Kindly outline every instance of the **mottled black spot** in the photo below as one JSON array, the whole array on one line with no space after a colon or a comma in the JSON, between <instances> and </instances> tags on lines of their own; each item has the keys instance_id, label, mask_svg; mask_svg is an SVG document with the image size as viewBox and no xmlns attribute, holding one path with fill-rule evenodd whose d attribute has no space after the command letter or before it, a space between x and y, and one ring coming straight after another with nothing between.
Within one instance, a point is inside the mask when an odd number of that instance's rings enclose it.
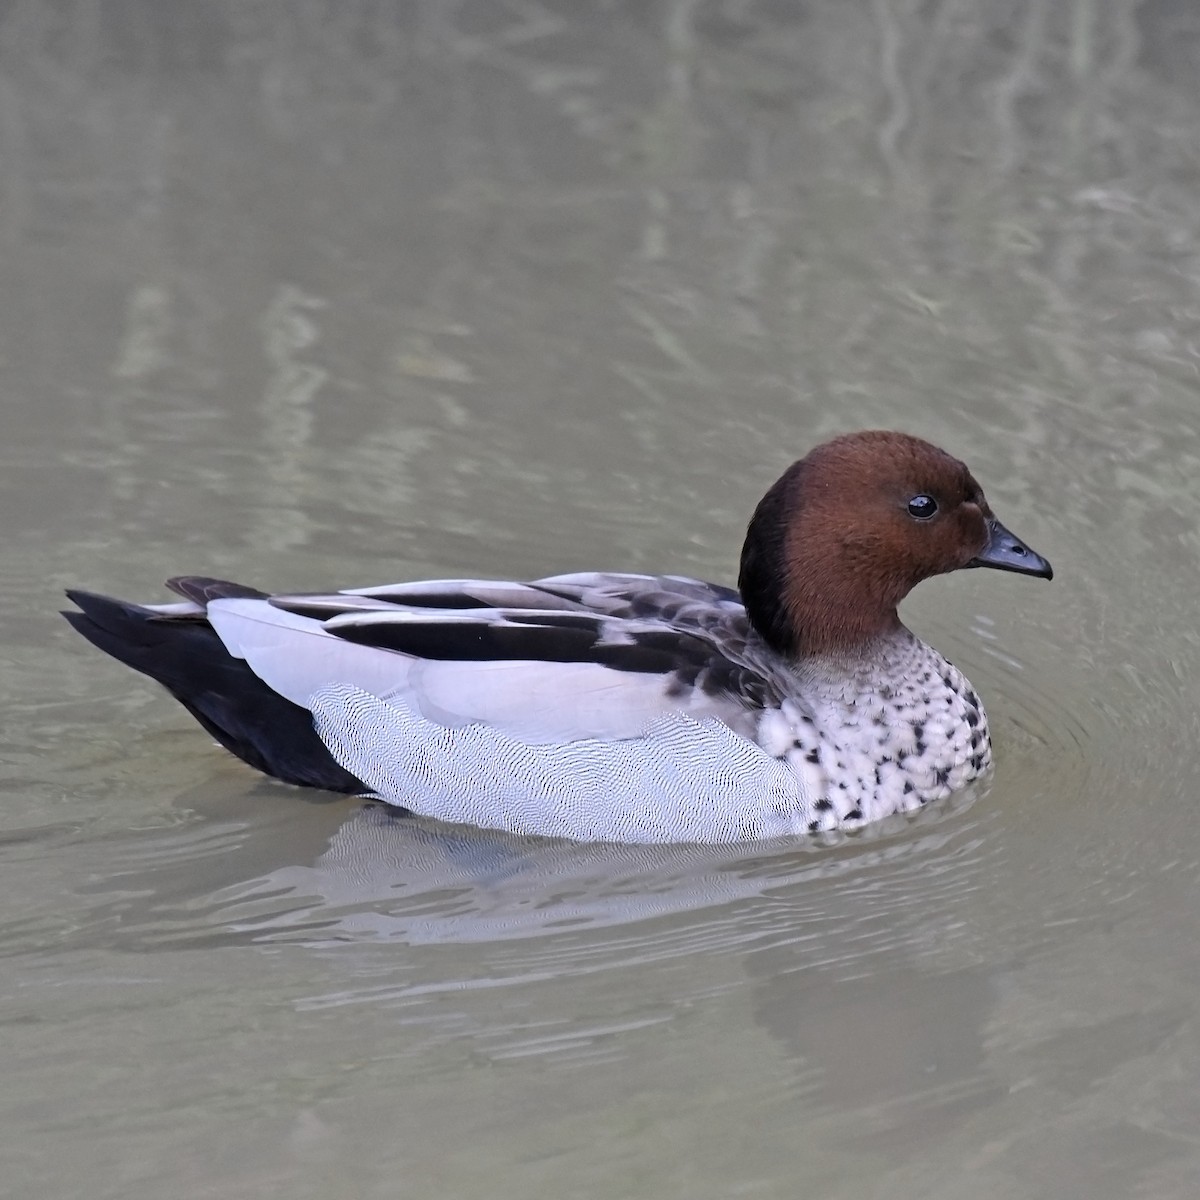
<instances>
[{"instance_id":1,"label":"mottled black spot","mask_svg":"<svg viewBox=\"0 0 1200 1200\"><path fill-rule=\"evenodd\" d=\"M971 765L974 771L979 772L983 770L985 761L985 756L981 754L976 754L971 759Z\"/></svg>"},{"instance_id":2,"label":"mottled black spot","mask_svg":"<svg viewBox=\"0 0 1200 1200\"><path fill-rule=\"evenodd\" d=\"M951 771L950 767L936 769L935 774L937 786L945 786L948 782Z\"/></svg>"},{"instance_id":3,"label":"mottled black spot","mask_svg":"<svg viewBox=\"0 0 1200 1200\"><path fill-rule=\"evenodd\" d=\"M977 750L982 742L983 740L982 735L977 731L972 733L970 740L970 746L972 750Z\"/></svg>"},{"instance_id":4,"label":"mottled black spot","mask_svg":"<svg viewBox=\"0 0 1200 1200\"><path fill-rule=\"evenodd\" d=\"M953 690L954 688L953 681L951 675L947 672L942 675L942 682L947 688Z\"/></svg>"},{"instance_id":5,"label":"mottled black spot","mask_svg":"<svg viewBox=\"0 0 1200 1200\"><path fill-rule=\"evenodd\" d=\"M816 802L814 807L818 811L829 811L834 807L832 801L826 797L821 797Z\"/></svg>"},{"instance_id":6,"label":"mottled black spot","mask_svg":"<svg viewBox=\"0 0 1200 1200\"><path fill-rule=\"evenodd\" d=\"M906 781L903 788L903 794L909 794L914 790L913 785L910 781Z\"/></svg>"},{"instance_id":7,"label":"mottled black spot","mask_svg":"<svg viewBox=\"0 0 1200 1200\"><path fill-rule=\"evenodd\" d=\"M806 756L807 761L814 763L819 763L820 759L819 749L814 747Z\"/></svg>"},{"instance_id":8,"label":"mottled black spot","mask_svg":"<svg viewBox=\"0 0 1200 1200\"><path fill-rule=\"evenodd\" d=\"M808 822L808 833L817 833L820 829L821 825L820 821L815 820Z\"/></svg>"},{"instance_id":9,"label":"mottled black spot","mask_svg":"<svg viewBox=\"0 0 1200 1200\"><path fill-rule=\"evenodd\" d=\"M926 753L927 745L924 741L917 741L914 751L919 758Z\"/></svg>"},{"instance_id":10,"label":"mottled black spot","mask_svg":"<svg viewBox=\"0 0 1200 1200\"><path fill-rule=\"evenodd\" d=\"M766 679L756 673L717 654L709 647L707 652L689 656L687 661L679 662L683 655L677 656L674 670L667 686L669 696L682 696L692 689L700 689L705 695L737 698L749 708L766 708L777 701ZM616 669L639 669L622 663L621 647L614 647L606 657L596 656L597 661ZM653 659L647 655L644 670L651 671ZM646 637L661 636L638 634L635 639L642 643ZM666 638L690 636L686 635L665 634ZM693 639L697 646L704 645L699 639ZM664 645L663 652L669 654ZM638 661L636 657L628 662Z\"/></svg>"},{"instance_id":11,"label":"mottled black spot","mask_svg":"<svg viewBox=\"0 0 1200 1200\"><path fill-rule=\"evenodd\" d=\"M918 743L923 739L924 731L924 722L915 722L912 727L913 736Z\"/></svg>"},{"instance_id":12,"label":"mottled black spot","mask_svg":"<svg viewBox=\"0 0 1200 1200\"><path fill-rule=\"evenodd\" d=\"M874 773L875 779L875 786L879 788L882 784L881 771L877 766Z\"/></svg>"},{"instance_id":13,"label":"mottled black spot","mask_svg":"<svg viewBox=\"0 0 1200 1200\"><path fill-rule=\"evenodd\" d=\"M799 750L804 750L804 743L798 738L794 738L792 744L794 749Z\"/></svg>"},{"instance_id":14,"label":"mottled black spot","mask_svg":"<svg viewBox=\"0 0 1200 1200\"><path fill-rule=\"evenodd\" d=\"M902 749L896 752L896 762L898 766L902 766L909 755L908 751Z\"/></svg>"},{"instance_id":15,"label":"mottled black spot","mask_svg":"<svg viewBox=\"0 0 1200 1200\"><path fill-rule=\"evenodd\" d=\"M678 615L685 603L684 599L664 599L662 592L652 592L650 593L636 593L630 597L630 611L632 616L640 618L649 617L659 617L672 622Z\"/></svg>"},{"instance_id":16,"label":"mottled black spot","mask_svg":"<svg viewBox=\"0 0 1200 1200\"><path fill-rule=\"evenodd\" d=\"M838 785L839 790L846 790L847 786L845 782L840 782Z\"/></svg>"},{"instance_id":17,"label":"mottled black spot","mask_svg":"<svg viewBox=\"0 0 1200 1200\"><path fill-rule=\"evenodd\" d=\"M966 712L966 721L970 727L975 728L979 723L979 716L977 710L971 709Z\"/></svg>"},{"instance_id":18,"label":"mottled black spot","mask_svg":"<svg viewBox=\"0 0 1200 1200\"><path fill-rule=\"evenodd\" d=\"M965 699L972 708L978 709L980 706L980 701L976 692L972 689L968 689Z\"/></svg>"},{"instance_id":19,"label":"mottled black spot","mask_svg":"<svg viewBox=\"0 0 1200 1200\"><path fill-rule=\"evenodd\" d=\"M862 813L860 809L854 808L849 811L846 815L846 820L862 820Z\"/></svg>"}]
</instances>

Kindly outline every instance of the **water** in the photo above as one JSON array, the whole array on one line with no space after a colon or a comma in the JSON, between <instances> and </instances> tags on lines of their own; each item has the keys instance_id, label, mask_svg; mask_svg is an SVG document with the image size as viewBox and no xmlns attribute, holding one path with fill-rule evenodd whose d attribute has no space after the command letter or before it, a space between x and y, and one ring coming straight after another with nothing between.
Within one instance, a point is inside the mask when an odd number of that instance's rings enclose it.
<instances>
[{"instance_id":1,"label":"water","mask_svg":"<svg viewBox=\"0 0 1200 1200\"><path fill-rule=\"evenodd\" d=\"M0 619L0 1078L0 1190L15 1196L428 1196L1191 1197L1200 1167L1200 992L1196 567L1200 458L1200 19L1186 2L561 3L245 4L17 0L0 15L0 359L5 597ZM205 571L285 590L459 574L533 575L591 567L732 577L747 514L784 465L831 431L884 425L924 434L968 459L1004 520L1056 564L1052 585L981 572L927 584L906 604L906 619L962 667L989 704L1000 768L984 789L829 847L795 842L733 849L573 847L453 831L256 780L160 693L87 647L54 613L68 584L153 600L167 574Z\"/></svg>"}]
</instances>

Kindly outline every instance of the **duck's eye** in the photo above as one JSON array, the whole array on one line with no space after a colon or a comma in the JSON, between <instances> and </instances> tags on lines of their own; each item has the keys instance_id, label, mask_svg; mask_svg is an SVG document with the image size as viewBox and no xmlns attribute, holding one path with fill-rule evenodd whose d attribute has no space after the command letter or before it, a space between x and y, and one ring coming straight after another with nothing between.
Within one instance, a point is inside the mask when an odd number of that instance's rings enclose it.
<instances>
[{"instance_id":1,"label":"duck's eye","mask_svg":"<svg viewBox=\"0 0 1200 1200\"><path fill-rule=\"evenodd\" d=\"M938 504L934 498L926 494L919 494L910 499L908 503L908 513L917 520L927 520L933 517L938 511Z\"/></svg>"}]
</instances>

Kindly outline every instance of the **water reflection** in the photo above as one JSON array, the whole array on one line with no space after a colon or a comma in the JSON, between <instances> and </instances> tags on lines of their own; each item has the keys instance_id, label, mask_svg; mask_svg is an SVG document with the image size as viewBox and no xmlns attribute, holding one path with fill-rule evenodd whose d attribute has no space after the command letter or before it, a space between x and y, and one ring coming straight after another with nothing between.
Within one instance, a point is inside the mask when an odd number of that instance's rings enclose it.
<instances>
[{"instance_id":1,"label":"water reflection","mask_svg":"<svg viewBox=\"0 0 1200 1200\"><path fill-rule=\"evenodd\" d=\"M808 941L814 965L867 952L890 935L869 933L870 913L878 906L914 917L908 936L920 941L920 912L942 894L969 892L984 849L978 828L961 819L976 797L970 790L915 816L894 818L850 836L736 846L627 846L560 842L450 826L397 815L384 804L370 803L346 815L343 801L326 814L311 814L268 850L283 864L251 877L220 879L251 866L265 851L261 839L249 839L245 822L193 824L119 848L107 867L112 888L143 901L120 900L119 944L128 946L239 942L267 945L298 941L313 948L358 941L402 944L479 943L590 933L578 946L586 961L595 963L596 933L604 944L639 943L655 958L772 941L777 936ZM652 953L655 935L638 929L638 924L683 916ZM322 836L329 840L308 865L286 858ZM556 972L570 972L572 955L559 944L553 950ZM111 924L103 904L95 910L90 938ZM110 884L88 890L101 897Z\"/></svg>"}]
</instances>

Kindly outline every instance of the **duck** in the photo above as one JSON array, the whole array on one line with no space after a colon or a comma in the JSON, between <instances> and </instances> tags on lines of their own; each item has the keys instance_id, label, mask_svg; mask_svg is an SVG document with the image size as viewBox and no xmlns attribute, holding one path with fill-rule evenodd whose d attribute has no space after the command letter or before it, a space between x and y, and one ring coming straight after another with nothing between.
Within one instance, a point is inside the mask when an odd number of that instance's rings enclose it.
<instances>
[{"instance_id":1,"label":"duck","mask_svg":"<svg viewBox=\"0 0 1200 1200\"><path fill-rule=\"evenodd\" d=\"M836 436L808 451L767 490L748 523L736 588L676 575L571 573L524 582L468 579L425 580L320 593L272 594L225 580L190 574L167 581L179 601L142 605L72 588L67 621L95 646L164 686L220 745L260 772L290 784L372 796L418 817L526 835L628 843L725 843L846 831L943 799L986 774L993 763L985 706L962 672L902 624L897 608L917 583L967 567L1052 579L1052 565L1000 523L966 464L910 433L870 430Z\"/></svg>"}]
</instances>

